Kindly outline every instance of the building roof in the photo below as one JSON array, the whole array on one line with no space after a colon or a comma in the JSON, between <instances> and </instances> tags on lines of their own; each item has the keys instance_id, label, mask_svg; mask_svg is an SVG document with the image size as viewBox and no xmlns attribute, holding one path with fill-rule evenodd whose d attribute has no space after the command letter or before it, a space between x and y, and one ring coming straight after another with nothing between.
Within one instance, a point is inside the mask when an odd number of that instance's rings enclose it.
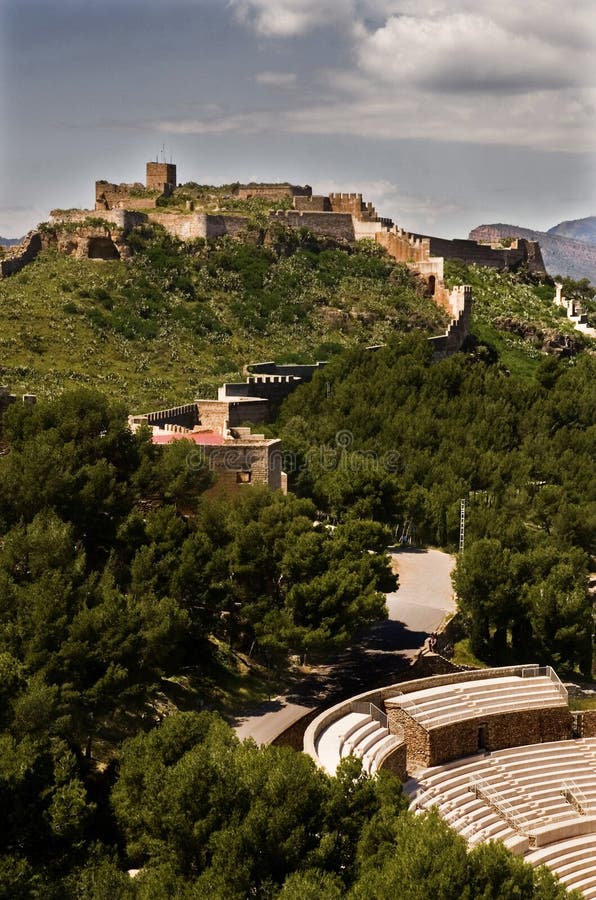
<instances>
[{"instance_id":1,"label":"building roof","mask_svg":"<svg viewBox=\"0 0 596 900\"><path fill-rule=\"evenodd\" d=\"M175 440L184 439L191 440L196 444L201 446L214 445L223 445L225 441L224 435L211 431L203 432L174 432L153 434L152 441L155 444L168 444Z\"/></svg>"}]
</instances>

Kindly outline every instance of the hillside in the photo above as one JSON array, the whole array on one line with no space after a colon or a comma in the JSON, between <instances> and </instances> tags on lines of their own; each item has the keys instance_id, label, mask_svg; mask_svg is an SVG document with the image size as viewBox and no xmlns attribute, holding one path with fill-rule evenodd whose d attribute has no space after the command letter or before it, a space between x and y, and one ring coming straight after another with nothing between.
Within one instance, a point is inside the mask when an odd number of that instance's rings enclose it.
<instances>
[{"instance_id":1,"label":"hillside","mask_svg":"<svg viewBox=\"0 0 596 900\"><path fill-rule=\"evenodd\" d=\"M539 241L544 261L549 274L565 276L578 280L588 278L592 284L596 284L596 246L584 240L574 239L554 230L562 227L568 223L563 223L548 232L534 230L510 224L498 223L480 225L469 232L469 239L483 241L497 240L513 236Z\"/></svg>"},{"instance_id":2,"label":"hillside","mask_svg":"<svg viewBox=\"0 0 596 900\"><path fill-rule=\"evenodd\" d=\"M553 235L572 239L596 245L596 216L592 216L581 219L565 221L549 229L547 233Z\"/></svg>"},{"instance_id":3,"label":"hillside","mask_svg":"<svg viewBox=\"0 0 596 900\"><path fill-rule=\"evenodd\" d=\"M573 355L584 347L594 345L593 341L575 329L562 310L554 305L555 288L549 284L526 281L515 273L502 273L490 268L464 265L455 261L447 261L445 265L445 279L449 286L466 282L473 288L473 309L472 328L474 335L494 346L509 369L523 376L534 369L545 352L565 356ZM579 301L591 325L596 324L596 303L582 286L566 282L565 292Z\"/></svg>"},{"instance_id":4,"label":"hillside","mask_svg":"<svg viewBox=\"0 0 596 900\"><path fill-rule=\"evenodd\" d=\"M15 391L54 397L66 387L88 385L127 402L129 408L172 403L201 394L209 396L222 381L237 378L244 363L261 359L316 361L350 346L383 342L393 332L417 329L440 334L446 327L446 316L422 291L415 277L367 241L352 249L275 227L242 242L224 238L206 245L204 240L183 244L156 227L131 234L136 253L130 262L82 260L46 251L20 273L0 281L0 381Z\"/></svg>"}]
</instances>

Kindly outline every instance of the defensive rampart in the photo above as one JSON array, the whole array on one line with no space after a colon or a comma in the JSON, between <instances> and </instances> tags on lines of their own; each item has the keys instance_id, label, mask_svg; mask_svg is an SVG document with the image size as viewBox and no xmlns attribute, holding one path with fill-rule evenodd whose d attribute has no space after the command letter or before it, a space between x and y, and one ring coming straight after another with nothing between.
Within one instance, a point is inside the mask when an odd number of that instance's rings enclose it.
<instances>
[{"instance_id":1,"label":"defensive rampart","mask_svg":"<svg viewBox=\"0 0 596 900\"><path fill-rule=\"evenodd\" d=\"M346 241L350 242L355 240L355 233L352 215L348 213L332 213L312 211L308 212L296 210L279 210L270 212L269 220L294 229L306 228L316 236L329 238L340 241Z\"/></svg>"},{"instance_id":2,"label":"defensive rampart","mask_svg":"<svg viewBox=\"0 0 596 900\"><path fill-rule=\"evenodd\" d=\"M453 259L460 260L467 264L472 264L500 269L513 270L523 265L527 266L529 271L539 274L547 274L538 242L534 241L529 241L523 238L514 239L509 247L503 247L493 243L486 244L464 239L455 239L451 240L432 236L420 235L411 235L415 238L429 241L429 252L431 256L441 256L446 259Z\"/></svg>"}]
</instances>

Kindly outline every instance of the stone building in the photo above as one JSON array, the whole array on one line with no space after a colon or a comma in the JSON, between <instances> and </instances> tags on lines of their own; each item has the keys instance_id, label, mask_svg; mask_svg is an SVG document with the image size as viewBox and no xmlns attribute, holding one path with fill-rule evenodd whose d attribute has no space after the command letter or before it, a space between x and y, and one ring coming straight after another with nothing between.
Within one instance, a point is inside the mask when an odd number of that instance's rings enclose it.
<instances>
[{"instance_id":1,"label":"stone building","mask_svg":"<svg viewBox=\"0 0 596 900\"><path fill-rule=\"evenodd\" d=\"M228 400L198 400L188 404L129 417L129 424L132 430L145 426L151 429L153 443L163 445L183 438L194 443L199 453L198 462L205 462L215 477L214 491L233 492L244 489L248 485L265 484L271 489L287 492L287 477L283 469L282 445L280 440L267 438L262 434L253 434L250 427L239 423L248 421L257 423L265 420L267 402L260 398L237 398Z\"/></svg>"}]
</instances>

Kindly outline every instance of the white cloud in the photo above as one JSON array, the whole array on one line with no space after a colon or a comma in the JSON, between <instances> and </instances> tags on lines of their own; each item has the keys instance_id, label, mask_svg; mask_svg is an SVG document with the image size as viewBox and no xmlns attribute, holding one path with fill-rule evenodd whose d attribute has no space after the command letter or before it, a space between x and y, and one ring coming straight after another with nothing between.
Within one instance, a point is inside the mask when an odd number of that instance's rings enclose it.
<instances>
[{"instance_id":1,"label":"white cloud","mask_svg":"<svg viewBox=\"0 0 596 900\"><path fill-rule=\"evenodd\" d=\"M289 89L294 87L296 83L296 74L292 72L266 70L258 73L255 77L256 82L262 85L283 89Z\"/></svg>"},{"instance_id":2,"label":"white cloud","mask_svg":"<svg viewBox=\"0 0 596 900\"><path fill-rule=\"evenodd\" d=\"M473 14L458 13L438 18L424 18L409 16L391 17L384 26L370 33L363 32L356 51L360 71L383 83L411 84L431 88L439 93L448 92L468 93L472 91L518 92L533 88L555 88L581 80L577 57L571 65L558 48L530 33L512 34L492 19Z\"/></svg>"},{"instance_id":3,"label":"white cloud","mask_svg":"<svg viewBox=\"0 0 596 900\"><path fill-rule=\"evenodd\" d=\"M230 0L230 5L239 20L254 29L257 33L265 36L286 38L305 34L313 28L340 23L349 20L354 6L352 0Z\"/></svg>"},{"instance_id":4,"label":"white cloud","mask_svg":"<svg viewBox=\"0 0 596 900\"><path fill-rule=\"evenodd\" d=\"M279 117L272 111L254 111L245 113L222 113L217 115L201 118L190 118L163 120L156 122L157 130L164 133L173 134L223 134L227 133L256 134L274 130Z\"/></svg>"}]
</instances>

